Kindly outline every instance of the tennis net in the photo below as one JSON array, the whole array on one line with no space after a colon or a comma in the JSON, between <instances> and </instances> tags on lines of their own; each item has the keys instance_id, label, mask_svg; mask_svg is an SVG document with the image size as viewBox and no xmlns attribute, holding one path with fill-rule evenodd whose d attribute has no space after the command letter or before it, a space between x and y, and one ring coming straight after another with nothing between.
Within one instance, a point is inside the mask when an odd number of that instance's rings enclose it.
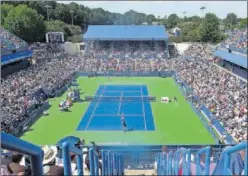
<instances>
[{"instance_id":1,"label":"tennis net","mask_svg":"<svg viewBox=\"0 0 248 176\"><path fill-rule=\"evenodd\" d=\"M97 101L104 102L155 102L156 100L156 96L85 96L85 101L95 101L99 102Z\"/></svg>"}]
</instances>

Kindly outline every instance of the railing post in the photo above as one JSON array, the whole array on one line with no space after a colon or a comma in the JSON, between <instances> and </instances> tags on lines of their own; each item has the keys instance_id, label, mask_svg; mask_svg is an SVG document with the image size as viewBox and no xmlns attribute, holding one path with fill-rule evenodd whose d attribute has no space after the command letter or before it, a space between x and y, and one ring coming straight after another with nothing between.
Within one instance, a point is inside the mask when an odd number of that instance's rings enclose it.
<instances>
[{"instance_id":1,"label":"railing post","mask_svg":"<svg viewBox=\"0 0 248 176\"><path fill-rule=\"evenodd\" d=\"M102 174L103 176L108 174L106 172L107 168L107 165L106 160L105 151L102 150L101 152L102 158Z\"/></svg>"},{"instance_id":2,"label":"railing post","mask_svg":"<svg viewBox=\"0 0 248 176\"><path fill-rule=\"evenodd\" d=\"M70 152L69 143L65 142L62 144L63 151L62 149L62 153L64 166L64 174L67 175L72 175L71 166L71 159L69 154Z\"/></svg>"},{"instance_id":3,"label":"railing post","mask_svg":"<svg viewBox=\"0 0 248 176\"><path fill-rule=\"evenodd\" d=\"M94 168L96 173L94 174L97 176L99 176L99 159L97 154L95 150L93 149L94 163L95 168Z\"/></svg>"},{"instance_id":4,"label":"railing post","mask_svg":"<svg viewBox=\"0 0 248 176\"><path fill-rule=\"evenodd\" d=\"M110 151L107 152L108 156L107 154L108 164L108 169L107 173L109 173L106 175L111 175L111 164Z\"/></svg>"},{"instance_id":5,"label":"railing post","mask_svg":"<svg viewBox=\"0 0 248 176\"><path fill-rule=\"evenodd\" d=\"M168 155L168 175L171 175L172 173L172 152L170 151Z\"/></svg>"},{"instance_id":6,"label":"railing post","mask_svg":"<svg viewBox=\"0 0 248 176\"><path fill-rule=\"evenodd\" d=\"M203 173L200 166L200 158L203 153L205 156L205 166L204 175L209 175L210 165L210 147L206 147L198 151L196 155L197 155L196 158L197 169L197 173L195 174L200 175L204 174Z\"/></svg>"},{"instance_id":7,"label":"railing post","mask_svg":"<svg viewBox=\"0 0 248 176\"><path fill-rule=\"evenodd\" d=\"M162 153L163 166L162 170L163 168L162 173L162 175L166 175L167 169L166 170L168 162L167 161L167 153Z\"/></svg>"},{"instance_id":8,"label":"railing post","mask_svg":"<svg viewBox=\"0 0 248 176\"><path fill-rule=\"evenodd\" d=\"M186 175L190 175L191 163L191 151L189 148L187 151L187 165L186 169L187 167L186 172L187 170Z\"/></svg>"},{"instance_id":9,"label":"railing post","mask_svg":"<svg viewBox=\"0 0 248 176\"><path fill-rule=\"evenodd\" d=\"M179 175L179 153L177 150L174 155L175 160L174 164L175 162L174 166L175 170L175 175Z\"/></svg>"},{"instance_id":10,"label":"railing post","mask_svg":"<svg viewBox=\"0 0 248 176\"><path fill-rule=\"evenodd\" d=\"M84 174L83 166L83 162L82 155L78 155L76 156L77 166L77 171L78 173L76 174L81 175L83 176Z\"/></svg>"},{"instance_id":11,"label":"railing post","mask_svg":"<svg viewBox=\"0 0 248 176\"><path fill-rule=\"evenodd\" d=\"M90 168L90 175L93 176L95 175L94 170L94 155L92 147L91 149L90 147L89 154Z\"/></svg>"}]
</instances>

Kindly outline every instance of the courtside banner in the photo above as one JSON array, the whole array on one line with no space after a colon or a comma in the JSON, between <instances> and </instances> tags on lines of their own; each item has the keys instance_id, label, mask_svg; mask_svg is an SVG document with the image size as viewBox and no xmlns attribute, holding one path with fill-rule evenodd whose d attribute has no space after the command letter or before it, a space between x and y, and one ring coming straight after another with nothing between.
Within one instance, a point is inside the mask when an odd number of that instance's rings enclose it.
<instances>
[{"instance_id":1,"label":"courtside banner","mask_svg":"<svg viewBox=\"0 0 248 176\"><path fill-rule=\"evenodd\" d=\"M164 103L168 103L169 101L169 97L161 97L161 102Z\"/></svg>"}]
</instances>

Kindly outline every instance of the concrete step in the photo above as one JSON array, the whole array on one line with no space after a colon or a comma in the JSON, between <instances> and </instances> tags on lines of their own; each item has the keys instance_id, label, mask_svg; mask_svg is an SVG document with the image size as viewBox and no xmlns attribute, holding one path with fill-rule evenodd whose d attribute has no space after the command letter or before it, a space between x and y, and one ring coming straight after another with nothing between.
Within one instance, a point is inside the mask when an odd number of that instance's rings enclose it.
<instances>
[{"instance_id":1,"label":"concrete step","mask_svg":"<svg viewBox=\"0 0 248 176\"><path fill-rule=\"evenodd\" d=\"M149 170L143 169L145 170L139 170L125 169L125 175L128 175L126 176L131 175L136 175L136 176L144 174L142 175L156 175L156 174L155 170L151 169L153 170Z\"/></svg>"}]
</instances>

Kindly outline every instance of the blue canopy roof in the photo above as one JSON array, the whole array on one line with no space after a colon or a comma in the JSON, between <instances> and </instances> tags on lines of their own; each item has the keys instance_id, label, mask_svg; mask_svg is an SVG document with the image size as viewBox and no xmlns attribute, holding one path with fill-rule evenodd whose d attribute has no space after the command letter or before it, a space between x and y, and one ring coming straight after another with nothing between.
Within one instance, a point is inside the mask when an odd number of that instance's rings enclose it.
<instances>
[{"instance_id":1,"label":"blue canopy roof","mask_svg":"<svg viewBox=\"0 0 248 176\"><path fill-rule=\"evenodd\" d=\"M88 29L84 36L84 40L133 40L135 41L140 40L138 41L147 40L161 40L163 41L168 39L168 35L164 26L160 25L150 25L152 26L146 25L89 25Z\"/></svg>"},{"instance_id":2,"label":"blue canopy roof","mask_svg":"<svg viewBox=\"0 0 248 176\"><path fill-rule=\"evenodd\" d=\"M230 53L226 50L220 49L215 52L215 56L217 56L225 60L237 65L247 69L247 56L243 56L238 54Z\"/></svg>"}]
</instances>

